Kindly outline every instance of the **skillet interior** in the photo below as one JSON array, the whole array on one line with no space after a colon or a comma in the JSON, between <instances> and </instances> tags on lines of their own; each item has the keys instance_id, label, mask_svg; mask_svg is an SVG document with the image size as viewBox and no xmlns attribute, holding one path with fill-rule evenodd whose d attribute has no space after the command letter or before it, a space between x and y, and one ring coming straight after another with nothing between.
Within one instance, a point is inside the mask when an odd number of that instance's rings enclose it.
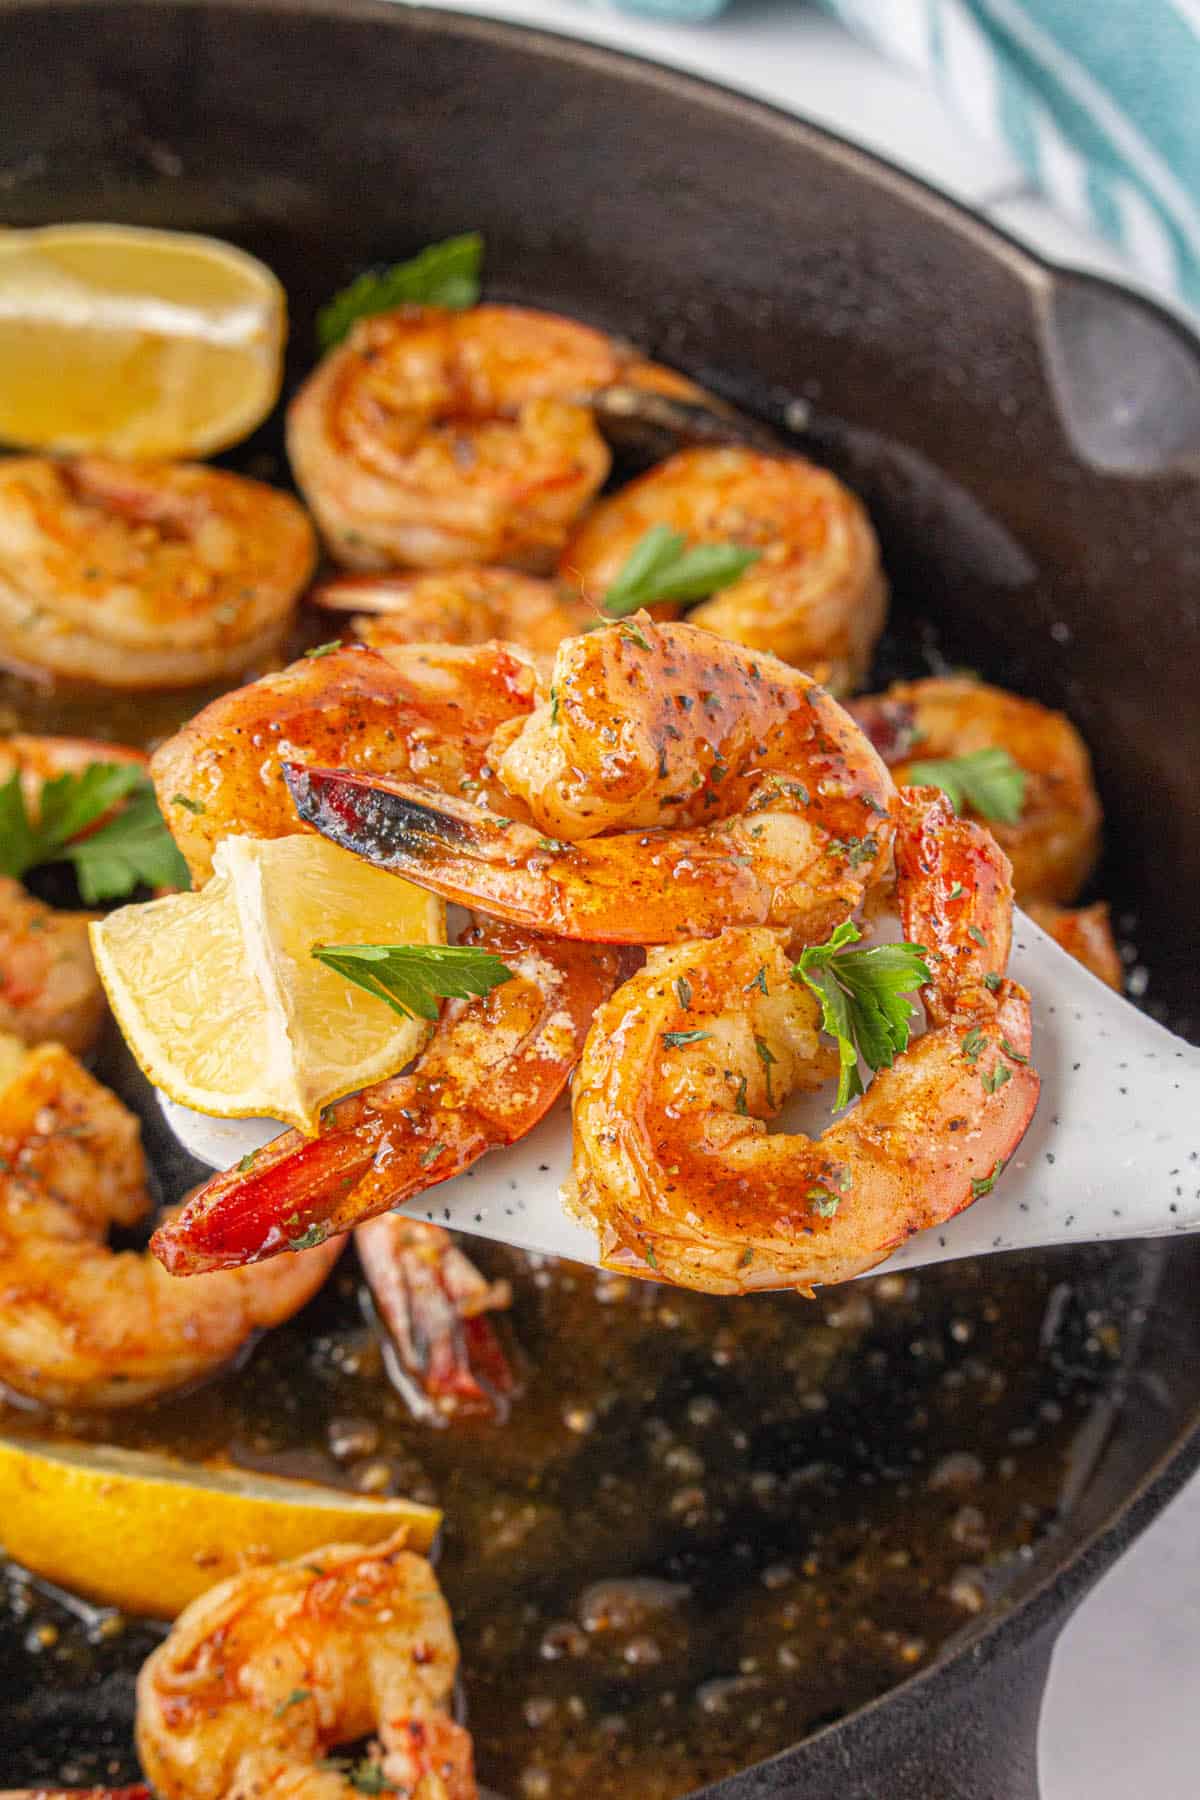
<instances>
[{"instance_id":1,"label":"skillet interior","mask_svg":"<svg viewBox=\"0 0 1200 1800\"><path fill-rule=\"evenodd\" d=\"M550 305L621 331L774 421L797 399L818 410L815 447L865 494L883 538L904 638L933 621L946 656L1073 712L1095 751L1113 848L1100 886L1136 918L1157 1005L1184 1024L1200 1006L1189 901L1200 875L1200 827L1194 785L1200 727L1191 692L1200 628L1194 593L1200 562L1200 361L1163 317L1096 282L1055 276L927 192L816 131L678 77L540 37L436 15L359 7L56 4L1 7L0 205L9 224L92 216L207 230L247 245L276 267L292 299L294 375L310 361L312 308L361 264L473 225L486 228L491 294ZM1160 1251L1119 1250L1095 1269L1106 1292L1155 1298L1110 1392L1111 1426L1062 1524L1017 1571L1003 1599L1011 1636L1023 1630L1021 1606L1075 1560L1058 1593L1062 1604L1102 1554L1078 1555L1186 1439L1200 1399L1192 1305L1198 1250L1185 1243ZM110 1690L36 1693L17 1712L28 1754L5 1778L43 1776L84 1734L126 1740L128 1690L119 1676ZM804 1790L805 1757L753 1783L755 1794ZM959 1637L960 1653L996 1629L994 1612ZM242 467L271 441L240 451Z\"/></svg>"}]
</instances>

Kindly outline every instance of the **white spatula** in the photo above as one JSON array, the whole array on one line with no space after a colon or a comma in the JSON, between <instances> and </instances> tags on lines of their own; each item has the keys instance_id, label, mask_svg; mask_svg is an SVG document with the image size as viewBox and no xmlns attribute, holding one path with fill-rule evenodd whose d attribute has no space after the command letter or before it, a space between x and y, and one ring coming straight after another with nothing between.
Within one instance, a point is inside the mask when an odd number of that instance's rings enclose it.
<instances>
[{"instance_id":1,"label":"white spatula","mask_svg":"<svg viewBox=\"0 0 1200 1800\"><path fill-rule=\"evenodd\" d=\"M1030 919L1016 915L1010 972L1034 998L1034 1060L1043 1081L1035 1120L994 1190L945 1226L913 1237L883 1267L898 1269L1013 1249L1200 1230L1200 1052L1169 1033L1089 974ZM487 1156L466 1174L434 1187L402 1209L411 1215L525 1249L594 1265L598 1259L594 1235L564 1211L558 1191L570 1163L570 1115L565 1101L525 1141ZM216 1121L160 1098L168 1122L190 1153L216 1168L226 1168L279 1133L275 1121ZM830 1096L806 1096L783 1112L781 1128L819 1132L829 1119Z\"/></svg>"}]
</instances>

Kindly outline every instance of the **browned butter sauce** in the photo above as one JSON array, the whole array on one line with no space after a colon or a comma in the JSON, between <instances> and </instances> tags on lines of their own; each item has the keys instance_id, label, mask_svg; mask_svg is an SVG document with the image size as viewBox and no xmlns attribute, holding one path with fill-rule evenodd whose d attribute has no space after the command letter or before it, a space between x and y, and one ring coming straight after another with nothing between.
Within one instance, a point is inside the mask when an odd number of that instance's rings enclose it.
<instances>
[{"instance_id":1,"label":"browned butter sauce","mask_svg":"<svg viewBox=\"0 0 1200 1800\"><path fill-rule=\"evenodd\" d=\"M507 1424L417 1427L390 1386L360 1304L352 1254L306 1313L261 1341L241 1368L192 1395L112 1418L42 1420L0 1412L0 1429L60 1431L434 1500L447 1510L439 1567L462 1641L463 1699L484 1784L510 1800L666 1800L783 1748L917 1671L1007 1586L1060 1515L1065 1490L1103 1440L1105 1408L1147 1298L1146 1271L1130 1251L1108 1248L878 1277L812 1302L784 1295L729 1303L484 1250L480 1261L515 1282L510 1328L523 1384ZM70 1607L10 1568L0 1613L0 1693L5 1697L5 1782L107 1782L132 1777L132 1678L155 1638L150 1627Z\"/></svg>"},{"instance_id":2,"label":"browned butter sauce","mask_svg":"<svg viewBox=\"0 0 1200 1800\"><path fill-rule=\"evenodd\" d=\"M1121 1245L940 1267L915 1277L881 1276L809 1301L786 1295L727 1302L532 1261L481 1244L480 1265L513 1281L515 1304L504 1326L521 1381L507 1423L421 1427L389 1384L363 1305L352 1251L308 1311L259 1342L240 1366L196 1393L122 1415L46 1419L0 1406L0 1430L91 1438L437 1501L447 1513L439 1567L463 1646L462 1699L485 1789L508 1800L669 1800L784 1748L918 1671L1002 1593L1070 1509L1070 1496L1104 1443L1107 1417L1153 1290L1157 1253ZM77 1605L8 1566L0 1587L1 1783L110 1783L133 1778L133 1680L157 1628ZM195 710L207 695L114 697L39 691L0 677L0 726L151 742ZM327 624L302 618L293 650L332 634Z\"/></svg>"}]
</instances>

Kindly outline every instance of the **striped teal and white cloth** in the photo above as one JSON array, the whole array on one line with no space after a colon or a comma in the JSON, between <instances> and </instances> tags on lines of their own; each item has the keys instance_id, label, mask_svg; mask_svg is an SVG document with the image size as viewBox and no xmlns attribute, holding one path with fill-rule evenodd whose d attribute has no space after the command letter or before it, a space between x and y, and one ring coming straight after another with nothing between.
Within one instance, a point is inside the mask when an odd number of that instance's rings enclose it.
<instances>
[{"instance_id":1,"label":"striped teal and white cloth","mask_svg":"<svg viewBox=\"0 0 1200 1800\"><path fill-rule=\"evenodd\" d=\"M1068 217L1119 245L1155 285L1200 308L1200 0L816 0L884 52L919 68L982 135L1005 140L1047 199ZM622 0L632 10L680 19L709 18L723 9L726 0Z\"/></svg>"}]
</instances>

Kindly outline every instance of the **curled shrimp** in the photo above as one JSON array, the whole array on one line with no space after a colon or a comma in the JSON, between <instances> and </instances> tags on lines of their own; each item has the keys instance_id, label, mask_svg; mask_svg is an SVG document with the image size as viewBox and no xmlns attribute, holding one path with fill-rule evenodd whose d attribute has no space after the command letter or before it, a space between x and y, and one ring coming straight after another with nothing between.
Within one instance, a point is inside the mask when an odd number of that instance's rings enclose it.
<instances>
[{"instance_id":1,"label":"curled shrimp","mask_svg":"<svg viewBox=\"0 0 1200 1800\"><path fill-rule=\"evenodd\" d=\"M413 1070L335 1104L316 1139L289 1130L256 1154L249 1169L238 1167L211 1179L154 1237L151 1248L173 1275L227 1268L287 1251L295 1240L345 1231L464 1171L493 1147L515 1142L535 1126L562 1093L582 1047L592 1015L617 982L617 961L612 950L546 939L491 921L469 928L462 941L492 950L513 974L485 997L444 1003L433 1037Z\"/></svg>"},{"instance_id":2,"label":"curled shrimp","mask_svg":"<svg viewBox=\"0 0 1200 1800\"><path fill-rule=\"evenodd\" d=\"M528 715L537 697L536 673L530 658L503 645L426 647L397 646L386 653L351 646L308 657L214 700L153 753L151 771L164 817L198 884L210 876L215 845L233 832L270 839L302 830L281 777L281 763L335 762L350 768L397 775L455 793L487 791L483 780L491 738L500 724Z\"/></svg>"},{"instance_id":3,"label":"curled shrimp","mask_svg":"<svg viewBox=\"0 0 1200 1800\"><path fill-rule=\"evenodd\" d=\"M13 457L0 465L0 662L20 671L125 689L179 687L233 675L276 647L314 565L316 541L308 518L293 499L260 483L201 465L129 465L94 457L58 461L37 457Z\"/></svg>"},{"instance_id":4,"label":"curled shrimp","mask_svg":"<svg viewBox=\"0 0 1200 1800\"><path fill-rule=\"evenodd\" d=\"M646 532L661 525L682 534L692 544L724 542L759 551L758 560L738 579L688 613L689 623L819 674L835 694L861 684L886 617L887 591L876 538L862 503L830 473L799 458L766 455L740 446L684 449L594 507L569 540L560 559L560 573L600 600Z\"/></svg>"},{"instance_id":5,"label":"curled shrimp","mask_svg":"<svg viewBox=\"0 0 1200 1800\"><path fill-rule=\"evenodd\" d=\"M344 576L315 588L312 598L323 606L356 614L349 622L353 637L381 650L389 645L422 643L479 644L495 638L520 646L537 656L552 656L563 639L587 629L598 617L592 604L565 585L501 568L465 567L427 573Z\"/></svg>"},{"instance_id":6,"label":"curled shrimp","mask_svg":"<svg viewBox=\"0 0 1200 1800\"><path fill-rule=\"evenodd\" d=\"M88 935L89 913L57 909L43 903L10 877L0 877L0 1034L14 1035L30 1046L53 1040L80 1054L89 1051L97 1043L107 1012L106 1000L93 961Z\"/></svg>"},{"instance_id":7,"label":"curled shrimp","mask_svg":"<svg viewBox=\"0 0 1200 1800\"><path fill-rule=\"evenodd\" d=\"M449 1715L459 1655L449 1612L428 1560L403 1549L403 1535L374 1546L333 1545L292 1562L250 1568L217 1584L188 1605L142 1667L137 1684L136 1741L141 1764L159 1800L350 1800L364 1792L393 1794L400 1800L476 1800L471 1738ZM367 1736L379 1739L362 1762L338 1764L329 1754Z\"/></svg>"},{"instance_id":8,"label":"curled shrimp","mask_svg":"<svg viewBox=\"0 0 1200 1800\"><path fill-rule=\"evenodd\" d=\"M147 1173L136 1118L59 1045L45 1045L21 1055L0 1092L0 1383L40 1403L81 1408L125 1406L190 1383L229 1362L257 1331L288 1319L316 1292L339 1253L340 1243L330 1241L266 1271L236 1271L187 1285L174 1282L148 1253L111 1251L105 1241L110 1226L134 1226L148 1210Z\"/></svg>"},{"instance_id":9,"label":"curled shrimp","mask_svg":"<svg viewBox=\"0 0 1200 1800\"><path fill-rule=\"evenodd\" d=\"M645 364L600 331L555 314L511 306L481 305L460 312L411 305L357 322L345 343L325 357L288 409L288 447L293 470L334 558L351 568L434 567L497 562L536 569L551 567L572 525L608 475L611 457L588 403L594 392L619 380L692 391L688 382Z\"/></svg>"},{"instance_id":10,"label":"curled shrimp","mask_svg":"<svg viewBox=\"0 0 1200 1800\"><path fill-rule=\"evenodd\" d=\"M597 1012L574 1085L573 1205L599 1230L603 1261L614 1268L719 1293L842 1282L880 1263L912 1233L947 1220L989 1189L1023 1135L1035 1108L1040 1082L1030 1063L1030 1002L1026 991L1003 977L1010 941L1012 900L1009 862L984 830L956 817L932 788L901 790L896 848L899 904L906 937L926 947L933 978L923 995L930 1028L873 1081L863 1098L816 1138L765 1129L791 1089L812 1085L828 1067L817 1045L817 1002L795 979L782 935L763 929L733 929L709 940L661 950Z\"/></svg>"},{"instance_id":11,"label":"curled shrimp","mask_svg":"<svg viewBox=\"0 0 1200 1800\"><path fill-rule=\"evenodd\" d=\"M42 902L11 877L0 876L0 1034L13 1034L29 1045L53 1040L80 1054L94 1047L107 1013L106 1000L95 968L88 939L89 912L56 908ZM146 759L140 751L89 740L16 734L0 741L0 787L18 776L27 816L36 822L40 814L42 793L46 783L67 774L78 774L95 762L145 765Z\"/></svg>"},{"instance_id":12,"label":"curled shrimp","mask_svg":"<svg viewBox=\"0 0 1200 1800\"><path fill-rule=\"evenodd\" d=\"M284 772L301 817L334 841L451 899L544 932L609 942L651 944L711 934L732 923L779 925L818 940L856 906L885 863L891 846L893 785L879 757L838 704L801 671L686 624L657 625L641 615L561 645L548 702L499 730L490 753L503 787L533 819L533 826L403 782L286 763Z\"/></svg>"},{"instance_id":13,"label":"curled shrimp","mask_svg":"<svg viewBox=\"0 0 1200 1800\"><path fill-rule=\"evenodd\" d=\"M884 694L859 698L849 708L872 738L900 784L907 782L912 762L948 759L991 748L1005 749L1026 777L1020 818L1012 824L990 819L984 821L1012 861L1016 899L1022 906L1035 899L1061 903L1072 901L1090 874L1098 856L1102 815L1086 744L1065 715L1006 691L962 676L896 684Z\"/></svg>"},{"instance_id":14,"label":"curled shrimp","mask_svg":"<svg viewBox=\"0 0 1200 1800\"><path fill-rule=\"evenodd\" d=\"M1027 909L1031 918L1054 938L1058 945L1116 992L1121 992L1124 984L1122 960L1113 934L1108 905L1101 901L1082 908L1064 908L1045 901L1031 901Z\"/></svg>"}]
</instances>

